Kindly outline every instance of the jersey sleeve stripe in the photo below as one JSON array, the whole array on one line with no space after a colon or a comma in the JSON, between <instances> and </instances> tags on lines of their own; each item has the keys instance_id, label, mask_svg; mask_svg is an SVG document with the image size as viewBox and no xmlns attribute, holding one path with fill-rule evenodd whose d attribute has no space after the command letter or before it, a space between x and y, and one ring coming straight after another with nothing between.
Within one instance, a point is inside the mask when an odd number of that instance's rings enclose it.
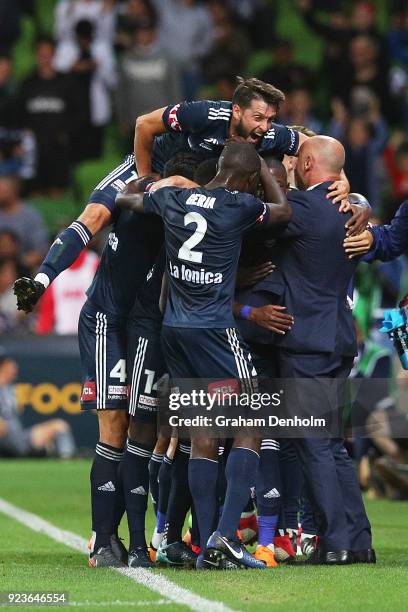
<instances>
[{"instance_id":1,"label":"jersey sleeve stripe","mask_svg":"<svg viewBox=\"0 0 408 612\"><path fill-rule=\"evenodd\" d=\"M82 240L85 246L87 245L90 240L90 238L86 233L85 231L79 223L73 222L70 227L75 231L76 231Z\"/></svg>"},{"instance_id":2,"label":"jersey sleeve stripe","mask_svg":"<svg viewBox=\"0 0 408 612\"><path fill-rule=\"evenodd\" d=\"M124 162L124 163L119 166L100 182L95 188L95 190L99 190L103 189L108 186L108 184L116 179L121 174L133 165L134 165L134 160Z\"/></svg>"}]
</instances>

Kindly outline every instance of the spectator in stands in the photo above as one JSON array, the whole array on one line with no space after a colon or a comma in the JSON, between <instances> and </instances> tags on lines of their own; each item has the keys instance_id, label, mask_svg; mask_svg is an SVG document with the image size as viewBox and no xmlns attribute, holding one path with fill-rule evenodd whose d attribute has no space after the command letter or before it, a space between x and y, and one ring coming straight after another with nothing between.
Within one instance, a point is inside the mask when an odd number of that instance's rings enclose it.
<instances>
[{"instance_id":1,"label":"spectator in stands","mask_svg":"<svg viewBox=\"0 0 408 612\"><path fill-rule=\"evenodd\" d=\"M352 191L364 194L368 199L373 208L378 208L381 201L381 193L379 183L378 163L388 141L388 128L380 113L378 99L370 94L361 99L362 104L358 113L350 116L341 101L334 99L332 103L333 117L329 127L329 134L343 143L346 152L345 169ZM357 110L355 104L353 109Z\"/></svg>"},{"instance_id":2,"label":"spectator in stands","mask_svg":"<svg viewBox=\"0 0 408 612\"><path fill-rule=\"evenodd\" d=\"M199 4L193 0L153 0L155 8L158 12L160 21L160 40L162 47L168 54L170 60L176 63L181 72L183 98L193 99L202 81L200 66L201 58L207 55L213 44L214 35L210 13L207 7Z\"/></svg>"},{"instance_id":3,"label":"spectator in stands","mask_svg":"<svg viewBox=\"0 0 408 612\"><path fill-rule=\"evenodd\" d=\"M288 125L300 125L310 129L317 134L321 133L322 129L322 124L320 120L312 114L312 106L313 104L311 96L308 90L303 88L296 88L290 92L286 97L284 108L284 113L279 116L280 121Z\"/></svg>"},{"instance_id":4,"label":"spectator in stands","mask_svg":"<svg viewBox=\"0 0 408 612\"><path fill-rule=\"evenodd\" d=\"M240 74L244 72L250 51L250 43L243 29L233 23L231 15L226 6L219 0L211 0L208 5L214 26L214 41L210 53L203 58L203 74L206 82L213 83L218 79L220 75L235 73Z\"/></svg>"},{"instance_id":5,"label":"spectator in stands","mask_svg":"<svg viewBox=\"0 0 408 612\"><path fill-rule=\"evenodd\" d=\"M75 43L75 30L79 21L84 20L90 21L94 28L96 42L101 42L105 44L112 45L114 36L116 12L115 7L115 0L59 0L55 10L55 36L59 43L71 42Z\"/></svg>"},{"instance_id":6,"label":"spectator in stands","mask_svg":"<svg viewBox=\"0 0 408 612\"><path fill-rule=\"evenodd\" d=\"M36 174L31 186L32 191L43 194L58 195L68 186L70 175L70 138L76 116L74 92L70 77L57 72L54 66L55 52L55 43L50 37L41 37L36 44L36 55L37 67L35 72L23 81L18 96L18 106L20 113L20 125L30 129L35 135L37 150L37 163Z\"/></svg>"},{"instance_id":7,"label":"spectator in stands","mask_svg":"<svg viewBox=\"0 0 408 612\"><path fill-rule=\"evenodd\" d=\"M92 281L100 259L92 250L84 249L73 264L66 270L59 275L46 291L39 304L38 317L36 325L36 332L41 335L52 333L62 335L77 334L79 317L81 309L86 300L86 292Z\"/></svg>"},{"instance_id":8,"label":"spectator in stands","mask_svg":"<svg viewBox=\"0 0 408 612\"><path fill-rule=\"evenodd\" d=\"M13 292L13 286L14 282L17 278L17 265L15 260L11 258L0 259L0 333L15 331L20 321L24 324L27 323L16 310L15 303L15 298Z\"/></svg>"},{"instance_id":9,"label":"spectator in stands","mask_svg":"<svg viewBox=\"0 0 408 612\"><path fill-rule=\"evenodd\" d=\"M5 259L11 259L16 262L17 272L17 277L28 276L30 275L30 270L23 264L21 257L21 244L15 232L9 229L2 229L0 232L0 260Z\"/></svg>"},{"instance_id":10,"label":"spectator in stands","mask_svg":"<svg viewBox=\"0 0 408 612\"><path fill-rule=\"evenodd\" d=\"M390 28L387 35L388 48L392 65L390 71L390 93L393 99L399 117L403 116L405 130L408 130L408 9L405 2L401 2L400 6L397 9L391 16Z\"/></svg>"},{"instance_id":11,"label":"spectator in stands","mask_svg":"<svg viewBox=\"0 0 408 612\"><path fill-rule=\"evenodd\" d=\"M22 201L19 194L20 182L18 178L14 176L0 176L0 231L7 229L15 233L21 243L22 255L22 261L28 268L33 269L37 267L43 259L48 247L47 232L41 215L33 208Z\"/></svg>"},{"instance_id":12,"label":"spectator in stands","mask_svg":"<svg viewBox=\"0 0 408 612\"><path fill-rule=\"evenodd\" d=\"M18 375L18 367L16 361L0 346L0 456L17 457L41 456L50 455L62 458L71 458L75 452L75 444L69 424L61 419L51 419L24 429L18 410L14 383Z\"/></svg>"},{"instance_id":13,"label":"spectator in stands","mask_svg":"<svg viewBox=\"0 0 408 612\"><path fill-rule=\"evenodd\" d=\"M110 93L116 82L116 72L112 48L109 42L94 39L94 28L91 22L86 20L80 20L75 27L75 40L66 40L58 46L55 61L56 69L62 72L71 74L73 78L73 86L80 104L77 110L76 128L73 134L73 156L76 161L94 157L100 157L103 143L103 128L111 118L111 108Z\"/></svg>"},{"instance_id":14,"label":"spectator in stands","mask_svg":"<svg viewBox=\"0 0 408 612\"><path fill-rule=\"evenodd\" d=\"M137 29L147 23L157 23L158 16L151 0L127 0L119 9L115 34L115 49L119 52L134 46L134 36Z\"/></svg>"},{"instance_id":15,"label":"spectator in stands","mask_svg":"<svg viewBox=\"0 0 408 612\"><path fill-rule=\"evenodd\" d=\"M156 23L151 21L141 22L134 34L134 44L121 54L119 72L119 81L116 98L118 119L125 135L129 136L133 134L136 117L151 111L151 109L163 107L181 98L180 76L176 66L169 58L159 43Z\"/></svg>"},{"instance_id":16,"label":"spectator in stands","mask_svg":"<svg viewBox=\"0 0 408 612\"><path fill-rule=\"evenodd\" d=\"M361 35L369 35L381 51L380 56L381 68L383 72L387 72L389 63L387 49L383 38L376 27L376 11L374 3L363 0L353 3L350 17L349 18L341 2L336 2L326 10L326 2L324 6L325 19L321 19L318 15L319 5L313 0L298 0L298 6L306 24L315 33L321 36L324 42L323 59L322 65L324 76L328 83L330 92L334 93L338 79L339 67L347 71L349 62L348 57L350 41L355 37Z\"/></svg>"},{"instance_id":17,"label":"spectator in stands","mask_svg":"<svg viewBox=\"0 0 408 612\"><path fill-rule=\"evenodd\" d=\"M333 86L332 91L333 95L341 99L344 103L347 106L353 102L353 97L358 96L360 91L367 91L377 97L380 103L380 109L382 114L388 118L393 118L393 109L390 103L389 88L389 75L387 71L383 69L382 64L379 59L379 49L378 45L374 39L366 35L360 35L353 38L350 43L349 53L350 65L346 61L337 68L337 77Z\"/></svg>"},{"instance_id":18,"label":"spectator in stands","mask_svg":"<svg viewBox=\"0 0 408 612\"><path fill-rule=\"evenodd\" d=\"M272 84L286 93L296 88L304 88L309 89L312 87L314 78L312 72L307 66L297 63L294 58L294 47L291 41L284 39L279 39L274 46L274 56L272 66L265 70L260 77L263 80Z\"/></svg>"}]
</instances>

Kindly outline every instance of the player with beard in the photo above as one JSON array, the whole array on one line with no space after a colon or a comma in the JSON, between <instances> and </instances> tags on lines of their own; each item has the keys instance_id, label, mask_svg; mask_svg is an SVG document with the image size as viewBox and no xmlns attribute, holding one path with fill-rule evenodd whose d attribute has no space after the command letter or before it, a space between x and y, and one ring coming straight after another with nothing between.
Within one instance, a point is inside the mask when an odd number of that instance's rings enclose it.
<instances>
[{"instance_id":1,"label":"player with beard","mask_svg":"<svg viewBox=\"0 0 408 612\"><path fill-rule=\"evenodd\" d=\"M208 100L179 103L158 109L137 118L135 132L135 163L140 176L151 174L152 163L156 164L162 151L164 160L167 155L167 143L172 135L178 134L185 137L184 142L180 142L179 146L187 145L190 149L207 157L219 156L227 140L238 137L254 145L258 153L267 152L277 155L296 155L301 145L308 138L304 133L273 122L279 111L280 104L286 99L284 93L270 84L254 78L244 80L240 76L231 101L212 101ZM331 196L334 202L344 199L349 190L349 184L343 173L340 181L334 181L330 187Z\"/></svg>"}]
</instances>

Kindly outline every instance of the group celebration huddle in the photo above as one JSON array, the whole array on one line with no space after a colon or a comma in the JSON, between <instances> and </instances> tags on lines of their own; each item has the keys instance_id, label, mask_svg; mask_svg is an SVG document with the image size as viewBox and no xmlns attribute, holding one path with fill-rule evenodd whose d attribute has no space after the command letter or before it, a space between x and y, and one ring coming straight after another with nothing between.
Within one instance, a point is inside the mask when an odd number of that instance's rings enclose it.
<instances>
[{"instance_id":1,"label":"group celebration huddle","mask_svg":"<svg viewBox=\"0 0 408 612\"><path fill-rule=\"evenodd\" d=\"M205 392L228 388L249 395L262 390L263 381L334 379L335 397L328 395L325 384L293 397L304 415L330 414L333 422L341 418L343 389L358 350L352 310L353 278L360 259L396 257L407 245L393 239L393 253L387 252L389 235L408 236L404 203L390 226L367 228L371 207L363 194L352 194L344 172L345 152L340 141L299 126L287 127L274 122L286 95L270 84L253 78L239 80L231 101L197 101L177 103L141 116L136 119L134 152L97 185L79 218L57 236L34 279L22 277L14 285L18 309L30 312L55 278L72 264L97 234L111 225L99 265L80 316L78 335L83 375L81 408L97 410L99 436L90 475L92 516L89 567L153 567L157 564L201 570L263 569L276 567L280 562L335 565L376 562L371 531L354 466L338 430L317 436L312 431L297 437L263 437L244 427L235 429L233 438L204 434L192 426L187 433L160 427L157 408L167 394L181 389L183 381L205 381ZM146 534L145 523L149 491L157 521L153 534ZM129 530L129 551L118 536L118 526L126 513ZM255 544L252 554L245 546Z\"/></svg>"}]
</instances>

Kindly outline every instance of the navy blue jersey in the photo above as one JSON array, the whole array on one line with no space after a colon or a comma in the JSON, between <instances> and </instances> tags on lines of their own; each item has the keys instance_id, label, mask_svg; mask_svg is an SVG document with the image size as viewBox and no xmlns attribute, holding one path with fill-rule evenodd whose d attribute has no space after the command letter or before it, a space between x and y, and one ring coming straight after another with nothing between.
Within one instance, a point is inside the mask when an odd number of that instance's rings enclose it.
<instances>
[{"instance_id":1,"label":"navy blue jersey","mask_svg":"<svg viewBox=\"0 0 408 612\"><path fill-rule=\"evenodd\" d=\"M185 102L167 107L163 114L163 122L165 127L169 132L183 134L187 137L187 141L190 149L197 152L205 152L219 155L229 135L229 130L232 113L232 103L228 101L206 101ZM299 133L289 127L273 123L269 130L256 146L258 153L267 151L278 155L296 155L299 144Z\"/></svg>"},{"instance_id":2,"label":"navy blue jersey","mask_svg":"<svg viewBox=\"0 0 408 612\"><path fill-rule=\"evenodd\" d=\"M121 316L127 316L135 300L137 290L143 285L147 274L153 265L163 242L163 235L162 222L156 216L134 213L116 208L113 214L113 226L106 241L102 254L100 264L87 294L92 303L107 312Z\"/></svg>"},{"instance_id":3,"label":"navy blue jersey","mask_svg":"<svg viewBox=\"0 0 408 612\"><path fill-rule=\"evenodd\" d=\"M163 277L166 266L166 259L164 245L160 251L153 266L149 271L143 284L138 291L134 304L129 315L130 319L137 322L148 321L152 321L153 325L157 323L156 327L160 327L163 316L159 306Z\"/></svg>"},{"instance_id":4,"label":"navy blue jersey","mask_svg":"<svg viewBox=\"0 0 408 612\"><path fill-rule=\"evenodd\" d=\"M163 217L165 232L165 241L169 282L169 292L163 324L176 327L219 328L234 326L232 310L235 282L243 232L252 228L258 223L264 223L269 215L269 211L262 201L249 194L228 191L222 187L212 190L165 187L154 192L145 193L144 205L146 212L155 212Z\"/></svg>"}]
</instances>

